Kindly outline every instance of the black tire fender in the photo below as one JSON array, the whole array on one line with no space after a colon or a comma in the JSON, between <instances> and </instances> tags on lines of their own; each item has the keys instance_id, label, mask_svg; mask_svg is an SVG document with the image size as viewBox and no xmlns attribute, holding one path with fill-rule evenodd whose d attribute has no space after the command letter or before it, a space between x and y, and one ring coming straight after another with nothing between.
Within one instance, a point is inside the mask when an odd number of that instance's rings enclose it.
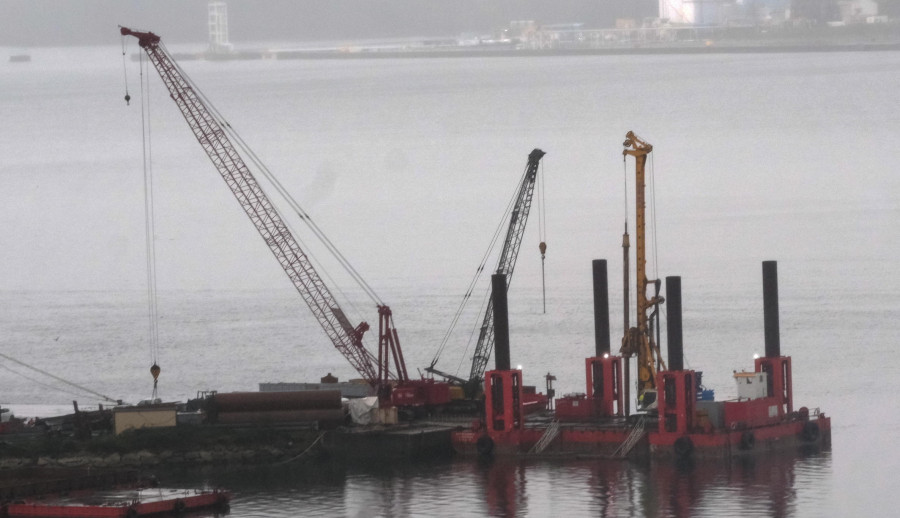
<instances>
[{"instance_id":1,"label":"black tire fender","mask_svg":"<svg viewBox=\"0 0 900 518\"><path fill-rule=\"evenodd\" d=\"M802 439L807 442L814 442L819 439L820 434L820 430L818 424L814 422L810 421L804 424L801 434Z\"/></svg>"},{"instance_id":2,"label":"black tire fender","mask_svg":"<svg viewBox=\"0 0 900 518\"><path fill-rule=\"evenodd\" d=\"M755 445L755 436L752 431L745 431L742 435L740 441L740 449L749 451L753 449Z\"/></svg>"},{"instance_id":3,"label":"black tire fender","mask_svg":"<svg viewBox=\"0 0 900 518\"><path fill-rule=\"evenodd\" d=\"M493 453L494 445L494 441L487 435L483 435L477 439L476 444L476 450L479 455L485 456L489 456Z\"/></svg>"},{"instance_id":4,"label":"black tire fender","mask_svg":"<svg viewBox=\"0 0 900 518\"><path fill-rule=\"evenodd\" d=\"M694 445L692 440L687 436L682 436L677 439L674 443L673 447L676 457L680 459L686 459L690 457L694 449Z\"/></svg>"}]
</instances>

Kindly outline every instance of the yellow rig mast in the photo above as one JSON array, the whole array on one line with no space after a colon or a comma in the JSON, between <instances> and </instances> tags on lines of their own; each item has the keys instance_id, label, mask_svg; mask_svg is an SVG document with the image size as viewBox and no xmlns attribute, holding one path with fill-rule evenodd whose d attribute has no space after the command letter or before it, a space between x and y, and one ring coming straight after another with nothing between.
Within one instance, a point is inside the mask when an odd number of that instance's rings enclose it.
<instances>
[{"instance_id":1,"label":"yellow rig mast","mask_svg":"<svg viewBox=\"0 0 900 518\"><path fill-rule=\"evenodd\" d=\"M621 354L627 359L634 355L637 359L637 384L639 407L643 409L650 408L656 400L656 374L658 370L666 368L660 354L658 342L654 337L652 318L656 317L656 329L659 330L659 305L665 301L659 294L660 280L648 281L646 273L645 204L645 167L647 156L653 149L651 145L629 131L624 142L623 156L629 155L635 157L636 182L636 315L636 327L629 327L628 288L628 251L629 243L627 227L623 238L625 305L625 335L622 340ZM655 296L647 298L647 289L652 281L655 287Z\"/></svg>"}]
</instances>

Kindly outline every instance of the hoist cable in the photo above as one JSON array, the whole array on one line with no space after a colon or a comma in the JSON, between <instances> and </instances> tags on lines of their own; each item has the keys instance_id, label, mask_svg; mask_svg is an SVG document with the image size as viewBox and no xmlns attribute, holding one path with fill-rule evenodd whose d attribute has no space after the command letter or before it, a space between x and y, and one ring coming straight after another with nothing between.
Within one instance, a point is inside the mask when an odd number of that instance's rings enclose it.
<instances>
[{"instance_id":1,"label":"hoist cable","mask_svg":"<svg viewBox=\"0 0 900 518\"><path fill-rule=\"evenodd\" d=\"M624 211L626 222L626 228L627 226L627 222L629 215L629 196L628 189L629 181L628 183L627 160L627 155L623 155L623 166L624 206Z\"/></svg>"},{"instance_id":2,"label":"hoist cable","mask_svg":"<svg viewBox=\"0 0 900 518\"><path fill-rule=\"evenodd\" d=\"M15 375L47 389L64 393L77 396L81 396L85 394L84 392L67 389L49 384L49 383L42 382L35 378L31 377L13 369L6 365L0 364L0 368L1 368Z\"/></svg>"},{"instance_id":3,"label":"hoist cable","mask_svg":"<svg viewBox=\"0 0 900 518\"><path fill-rule=\"evenodd\" d=\"M122 54L123 67L125 90L125 97L126 105L130 105L130 100L131 98L128 89L127 67L126 62L126 39L124 35L121 36Z\"/></svg>"},{"instance_id":4,"label":"hoist cable","mask_svg":"<svg viewBox=\"0 0 900 518\"><path fill-rule=\"evenodd\" d=\"M658 241L657 243L656 201L655 176L655 160L654 155L651 155L650 178L651 188L651 217L654 265L654 277L659 280Z\"/></svg>"},{"instance_id":5,"label":"hoist cable","mask_svg":"<svg viewBox=\"0 0 900 518\"><path fill-rule=\"evenodd\" d=\"M464 296L452 320L449 328L446 332L432 361L432 366L436 363L446 346L468 303L486 267L487 262L490 258L506 223L509 219L517 198L518 193L525 179L523 178L517 185L516 189L509 201L501 218L496 227L491 240L480 262L475 274L468 285ZM476 321L456 371L458 373L472 343L475 331L478 327L478 322ZM487 297L483 297L476 319L481 320L486 309Z\"/></svg>"},{"instance_id":6,"label":"hoist cable","mask_svg":"<svg viewBox=\"0 0 900 518\"><path fill-rule=\"evenodd\" d=\"M541 163L541 172L538 187L538 206L539 238L541 242L545 242L546 232L546 212L545 189L545 166L543 160Z\"/></svg>"},{"instance_id":7,"label":"hoist cable","mask_svg":"<svg viewBox=\"0 0 900 518\"><path fill-rule=\"evenodd\" d=\"M376 304L385 305L374 290L364 279L343 254L311 217L299 204L256 154L197 86L190 77L178 64L173 63L184 79L191 87L223 129L235 142L245 155L256 167L289 205L294 212L305 224L351 277ZM304 253L311 255L305 248ZM316 261L321 265L321 261Z\"/></svg>"},{"instance_id":8,"label":"hoist cable","mask_svg":"<svg viewBox=\"0 0 900 518\"><path fill-rule=\"evenodd\" d=\"M331 255L337 259L339 263L369 298L377 305L384 305L383 301L334 244L290 194L283 185L268 169L227 122L220 121L225 130L238 144L241 149L288 203L293 211L308 227ZM299 238L299 234L293 227L290 222L285 221L294 238L302 247L303 252L318 264L318 268L329 281L329 287L333 287L348 301L350 300L340 288L322 262L316 258L309 247ZM347 302L354 310L358 312L351 302Z\"/></svg>"},{"instance_id":9,"label":"hoist cable","mask_svg":"<svg viewBox=\"0 0 900 518\"><path fill-rule=\"evenodd\" d=\"M514 194L494 232L491 240L487 249L483 255L474 275L470 281L453 317L452 317L450 326L444 335L437 351L432 360L431 366L435 365L440 356L445 348L467 305L481 276L501 234L504 222L508 219L508 215L512 208L515 198ZM471 334L460 362L455 373L458 373L466 356L472 341ZM479 312L479 316L483 314L485 307L486 301L483 301Z\"/></svg>"},{"instance_id":10,"label":"hoist cable","mask_svg":"<svg viewBox=\"0 0 900 518\"><path fill-rule=\"evenodd\" d=\"M491 285L489 285L488 289L485 290L483 295L478 314L476 316L476 320L470 331L465 348L458 364L455 373L456 375L463 368L463 364L468 356L468 351L472 344L472 343L476 341L476 335L480 337L480 333L479 322L483 320L483 316L491 296Z\"/></svg>"},{"instance_id":11,"label":"hoist cable","mask_svg":"<svg viewBox=\"0 0 900 518\"><path fill-rule=\"evenodd\" d=\"M499 229L498 227L474 274L466 288L465 292L453 316L449 327L443 337L437 351L432 359L431 366L435 365L450 339L454 330L459 322L481 276L486 267L486 263L496 245ZM471 336L466 347L462 358L465 359L468 349L471 344ZM458 373L462 365L462 359L460 364L454 374ZM484 302L480 308L484 310ZM483 311L479 311L479 315L483 313ZM502 220L499 225L502 226Z\"/></svg>"},{"instance_id":12,"label":"hoist cable","mask_svg":"<svg viewBox=\"0 0 900 518\"><path fill-rule=\"evenodd\" d=\"M516 188L506 207L502 216L496 227L488 247L482 257L475 274L468 285L465 293L457 309L433 359L431 365L435 365L446 346L468 303L485 269L486 265L494 250L515 206L518 194L527 178L523 177L516 185ZM479 325L477 319L470 335L455 374L459 372L471 346L475 333ZM482 320L487 304L488 296L485 296L482 301L479 312L476 316L478 320ZM489 286L486 292L489 296L490 290Z\"/></svg>"},{"instance_id":13,"label":"hoist cable","mask_svg":"<svg viewBox=\"0 0 900 518\"><path fill-rule=\"evenodd\" d=\"M538 189L538 207L539 239L540 243L539 248L541 255L541 270L542 292L542 301L543 313L546 314L546 293L545 270L546 235L546 218L545 195L545 175L544 162L541 162L541 172L539 182L537 185Z\"/></svg>"},{"instance_id":14,"label":"hoist cable","mask_svg":"<svg viewBox=\"0 0 900 518\"><path fill-rule=\"evenodd\" d=\"M0 357L32 370L85 392L102 398L105 400L112 402L117 402L119 401L110 397L77 384L38 368L25 363L0 352Z\"/></svg>"},{"instance_id":15,"label":"hoist cable","mask_svg":"<svg viewBox=\"0 0 900 518\"><path fill-rule=\"evenodd\" d=\"M491 240L485 252L482 257L475 274L468 285L464 296L451 322L451 325L445 334L438 351L435 356L432 364L434 364L444 349L468 302L486 267L487 262L490 258L502 232L505 223L509 218L509 216L515 204L516 194L514 194L507 206L504 213L495 230ZM483 299L478 316L479 320L483 314L486 307L486 300ZM464 352L463 359L467 353L468 349L471 344L471 337ZM518 186L516 192L520 189Z\"/></svg>"},{"instance_id":16,"label":"hoist cable","mask_svg":"<svg viewBox=\"0 0 900 518\"><path fill-rule=\"evenodd\" d=\"M628 200L629 200L628 186L627 155L623 154L623 173L624 195L625 232L626 236L628 234L629 206ZM631 301L632 292L630 282L624 288L626 297ZM626 259L626 264L622 266L630 271L631 266L630 264L630 250L628 256ZM630 314L630 308L626 308L626 311ZM629 332L626 328L625 333Z\"/></svg>"},{"instance_id":17,"label":"hoist cable","mask_svg":"<svg viewBox=\"0 0 900 518\"><path fill-rule=\"evenodd\" d=\"M148 298L148 310L150 341L150 356L151 365L156 365L158 361L159 346L158 323L157 285L155 262L155 254L154 217L152 183L152 146L151 141L149 75L144 74L145 61L140 57L141 109L142 137L145 224L146 267Z\"/></svg>"}]
</instances>

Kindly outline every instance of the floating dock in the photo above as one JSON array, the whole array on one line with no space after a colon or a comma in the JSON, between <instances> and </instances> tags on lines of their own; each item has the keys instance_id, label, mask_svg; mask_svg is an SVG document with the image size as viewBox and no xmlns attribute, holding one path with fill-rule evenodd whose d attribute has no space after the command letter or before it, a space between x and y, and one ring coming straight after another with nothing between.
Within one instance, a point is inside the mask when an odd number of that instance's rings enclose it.
<instances>
[{"instance_id":1,"label":"floating dock","mask_svg":"<svg viewBox=\"0 0 900 518\"><path fill-rule=\"evenodd\" d=\"M346 461L361 460L405 460L409 461L447 457L452 456L451 434L455 427L435 424L419 424L384 427L370 426L338 430L327 433L323 442L323 447L329 454Z\"/></svg>"}]
</instances>

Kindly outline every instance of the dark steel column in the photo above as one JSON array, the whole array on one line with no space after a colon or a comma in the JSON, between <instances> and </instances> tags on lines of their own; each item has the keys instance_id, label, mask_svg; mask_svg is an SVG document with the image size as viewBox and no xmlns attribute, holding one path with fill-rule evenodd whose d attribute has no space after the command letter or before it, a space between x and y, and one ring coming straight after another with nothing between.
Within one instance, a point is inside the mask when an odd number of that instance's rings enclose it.
<instances>
[{"instance_id":1,"label":"dark steel column","mask_svg":"<svg viewBox=\"0 0 900 518\"><path fill-rule=\"evenodd\" d=\"M762 263L763 271L764 322L765 338L765 356L771 358L781 357L780 346L780 332L778 298L777 261L765 261Z\"/></svg>"},{"instance_id":2,"label":"dark steel column","mask_svg":"<svg viewBox=\"0 0 900 518\"><path fill-rule=\"evenodd\" d=\"M495 362L495 366L496 370L510 370L510 348L508 314L507 293L506 274L492 274L492 300L494 316Z\"/></svg>"},{"instance_id":3,"label":"dark steel column","mask_svg":"<svg viewBox=\"0 0 900 518\"><path fill-rule=\"evenodd\" d=\"M680 371L684 369L683 362L683 344L682 311L681 282L680 276L668 276L666 279L666 303L668 307L667 314L667 334L668 368L671 371Z\"/></svg>"},{"instance_id":4,"label":"dark steel column","mask_svg":"<svg viewBox=\"0 0 900 518\"><path fill-rule=\"evenodd\" d=\"M630 287L629 274L629 257L630 243L626 220L622 243L623 253L623 318L624 322L623 329L623 343L630 330L630 308L629 291ZM624 390L625 412L626 417L630 415L631 387L630 375L631 367L631 354L627 352L624 356L624 379L623 388Z\"/></svg>"},{"instance_id":5,"label":"dark steel column","mask_svg":"<svg viewBox=\"0 0 900 518\"><path fill-rule=\"evenodd\" d=\"M607 268L607 261L603 259L592 260L593 286L595 330L595 344L596 356L600 357L610 353L610 332L609 309Z\"/></svg>"}]
</instances>

